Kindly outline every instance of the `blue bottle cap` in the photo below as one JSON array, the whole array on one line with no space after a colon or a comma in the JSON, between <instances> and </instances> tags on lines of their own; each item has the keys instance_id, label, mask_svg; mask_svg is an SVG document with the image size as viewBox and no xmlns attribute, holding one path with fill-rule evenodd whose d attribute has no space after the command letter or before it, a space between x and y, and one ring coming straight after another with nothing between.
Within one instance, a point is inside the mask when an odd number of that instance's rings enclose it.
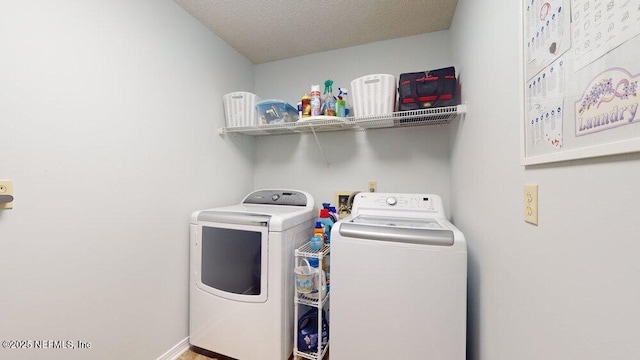
<instances>
[{"instance_id":1,"label":"blue bottle cap","mask_svg":"<svg viewBox=\"0 0 640 360\"><path fill-rule=\"evenodd\" d=\"M311 267L318 268L319 266L319 259L317 258L308 258L309 263Z\"/></svg>"},{"instance_id":2,"label":"blue bottle cap","mask_svg":"<svg viewBox=\"0 0 640 360\"><path fill-rule=\"evenodd\" d=\"M316 221L315 229L316 228L321 228L323 227L322 222L318 221Z\"/></svg>"}]
</instances>

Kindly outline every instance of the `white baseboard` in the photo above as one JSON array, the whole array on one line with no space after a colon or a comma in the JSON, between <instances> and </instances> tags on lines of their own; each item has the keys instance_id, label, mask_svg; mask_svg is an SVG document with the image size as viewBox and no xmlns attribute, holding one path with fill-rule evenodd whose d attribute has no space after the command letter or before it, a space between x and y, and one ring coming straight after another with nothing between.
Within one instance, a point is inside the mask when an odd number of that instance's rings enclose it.
<instances>
[{"instance_id":1,"label":"white baseboard","mask_svg":"<svg viewBox=\"0 0 640 360\"><path fill-rule=\"evenodd\" d=\"M157 358L157 360L174 360L178 358L178 357L188 350L190 346L189 343L189 338L187 337L180 342L174 346L164 354Z\"/></svg>"}]
</instances>

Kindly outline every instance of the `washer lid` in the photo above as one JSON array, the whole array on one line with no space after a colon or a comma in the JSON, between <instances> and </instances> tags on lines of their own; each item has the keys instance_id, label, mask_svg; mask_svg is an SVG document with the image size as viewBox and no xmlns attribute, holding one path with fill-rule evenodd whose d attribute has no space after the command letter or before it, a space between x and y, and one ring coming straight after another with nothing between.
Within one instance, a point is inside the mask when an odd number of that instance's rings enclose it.
<instances>
[{"instance_id":1,"label":"washer lid","mask_svg":"<svg viewBox=\"0 0 640 360\"><path fill-rule=\"evenodd\" d=\"M271 216L269 215L244 212L216 211L201 211L197 216L197 221L217 222L222 223L246 225L257 226L268 226Z\"/></svg>"},{"instance_id":2,"label":"washer lid","mask_svg":"<svg viewBox=\"0 0 640 360\"><path fill-rule=\"evenodd\" d=\"M341 236L371 240L426 245L453 246L455 238L453 231L444 227L435 218L412 218L386 217L367 215L361 215L341 224L339 231Z\"/></svg>"},{"instance_id":3,"label":"washer lid","mask_svg":"<svg viewBox=\"0 0 640 360\"><path fill-rule=\"evenodd\" d=\"M438 221L432 218L415 218L393 217L369 215L359 215L351 220L351 223L356 224L401 227L412 228L435 229L443 229L443 228Z\"/></svg>"}]
</instances>

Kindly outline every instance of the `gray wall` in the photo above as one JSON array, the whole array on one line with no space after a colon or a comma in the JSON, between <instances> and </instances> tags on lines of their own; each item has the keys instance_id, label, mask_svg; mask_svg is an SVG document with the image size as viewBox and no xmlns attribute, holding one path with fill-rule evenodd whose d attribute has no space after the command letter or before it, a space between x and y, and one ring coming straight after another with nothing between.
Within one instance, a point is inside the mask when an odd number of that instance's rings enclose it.
<instances>
[{"instance_id":1,"label":"gray wall","mask_svg":"<svg viewBox=\"0 0 640 360\"><path fill-rule=\"evenodd\" d=\"M520 123L523 115L520 72L520 1L459 0L451 31L452 55L460 73L464 101L468 102L469 111L465 120L452 127L452 161L451 192L453 220L467 236L469 249L469 360L565 360L638 359L640 347L637 337L640 320L640 261L640 223L637 219L636 203L640 196L640 188L633 184L640 174L640 155L636 154L528 167L520 166ZM523 222L523 187L525 183L539 183L539 227Z\"/></svg>"},{"instance_id":2,"label":"gray wall","mask_svg":"<svg viewBox=\"0 0 640 360\"><path fill-rule=\"evenodd\" d=\"M632 184L640 173L640 155L635 154L524 168L520 164L519 122L522 114L519 44L520 5L515 1L460 0L451 30L254 66L198 23L173 2L129 1L0 2L0 177L15 180L16 209L0 212L1 339L83 340L93 343L90 352L52 350L22 351L0 349L0 358L154 359L187 336L188 220L192 210L236 202L254 187L291 187L311 191L317 202L332 200L335 190L365 190L367 180L377 180L379 191L441 193L453 221L466 233L469 246L469 360L637 359L640 349L636 336L640 315L640 261L640 225L634 212L640 189ZM399 73L456 64L469 111L464 119L445 126L319 134L319 140L330 163L326 164L312 135L254 138L237 135L217 136L216 129L223 118L222 95L239 89L294 103L310 84L332 78L339 87L358 77L370 73ZM531 226L522 221L523 183L540 184L540 226Z\"/></svg>"},{"instance_id":3,"label":"gray wall","mask_svg":"<svg viewBox=\"0 0 640 360\"><path fill-rule=\"evenodd\" d=\"M223 139L216 133L217 120L223 118L222 96L239 88L253 88L253 65L192 18L173 1L0 1L0 177L15 181L15 209L0 212L0 340L81 340L92 344L91 350L14 350L0 348L1 359L154 359L186 337L188 332L188 228L190 213L197 209L236 202L253 188L253 146L250 139Z\"/></svg>"},{"instance_id":4,"label":"gray wall","mask_svg":"<svg viewBox=\"0 0 640 360\"><path fill-rule=\"evenodd\" d=\"M449 199L450 155L449 134L448 126L433 126L398 129L372 130L365 132L342 132L320 133L318 137L321 149L312 134L261 137L256 140L255 183L256 188L275 187L287 187L307 190L313 195L317 203L329 201L335 204L335 191L367 190L368 180L377 180L379 192L433 192L441 195L448 207ZM404 72L447 66L451 63L448 31L444 31L320 53L255 66L255 92L263 98L274 98L283 100L295 105L304 94L309 92L311 84L321 84L322 90L326 79L333 79L335 93L339 87L350 88L351 81L364 75L381 73L397 76ZM321 148L327 159L322 156Z\"/></svg>"}]
</instances>

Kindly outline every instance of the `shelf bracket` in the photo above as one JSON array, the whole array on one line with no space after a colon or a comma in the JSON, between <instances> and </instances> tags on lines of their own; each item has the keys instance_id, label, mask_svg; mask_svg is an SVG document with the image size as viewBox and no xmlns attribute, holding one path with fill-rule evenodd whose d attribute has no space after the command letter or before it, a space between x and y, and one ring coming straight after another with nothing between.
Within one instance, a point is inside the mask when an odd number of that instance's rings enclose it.
<instances>
[{"instance_id":1,"label":"shelf bracket","mask_svg":"<svg viewBox=\"0 0 640 360\"><path fill-rule=\"evenodd\" d=\"M328 159L325 154L317 136L317 134L315 131L314 127L312 125L311 129L317 144L322 155L328 167L330 165Z\"/></svg>"}]
</instances>

